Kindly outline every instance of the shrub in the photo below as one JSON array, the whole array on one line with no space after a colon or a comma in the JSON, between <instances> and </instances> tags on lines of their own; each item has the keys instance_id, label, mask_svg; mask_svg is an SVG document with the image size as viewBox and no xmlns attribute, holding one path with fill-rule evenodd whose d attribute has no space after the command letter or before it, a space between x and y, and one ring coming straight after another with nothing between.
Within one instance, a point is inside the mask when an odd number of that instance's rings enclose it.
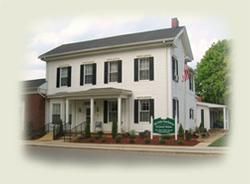
<instances>
[{"instance_id":1,"label":"shrub","mask_svg":"<svg viewBox=\"0 0 250 184\"><path fill-rule=\"evenodd\" d=\"M186 131L186 140L188 140L188 141L192 139L192 133L189 129L189 131Z\"/></svg>"},{"instance_id":2,"label":"shrub","mask_svg":"<svg viewBox=\"0 0 250 184\"><path fill-rule=\"evenodd\" d=\"M122 137L121 135L117 135L115 139L116 143L121 143Z\"/></svg>"},{"instance_id":3,"label":"shrub","mask_svg":"<svg viewBox=\"0 0 250 184\"><path fill-rule=\"evenodd\" d=\"M170 135L166 134L165 134L161 136L161 139L166 140L168 140L172 137Z\"/></svg>"},{"instance_id":4,"label":"shrub","mask_svg":"<svg viewBox=\"0 0 250 184\"><path fill-rule=\"evenodd\" d=\"M201 122L199 126L199 132L203 132L204 130L204 122Z\"/></svg>"},{"instance_id":5,"label":"shrub","mask_svg":"<svg viewBox=\"0 0 250 184\"><path fill-rule=\"evenodd\" d=\"M146 144L150 144L151 142L152 141L148 138L144 140L145 145Z\"/></svg>"},{"instance_id":6,"label":"shrub","mask_svg":"<svg viewBox=\"0 0 250 184\"><path fill-rule=\"evenodd\" d=\"M180 124L178 132L179 137L183 138L184 136L184 130L182 126L182 124Z\"/></svg>"},{"instance_id":7,"label":"shrub","mask_svg":"<svg viewBox=\"0 0 250 184\"><path fill-rule=\"evenodd\" d=\"M98 138L102 138L104 133L102 132L104 131L98 131L96 135Z\"/></svg>"},{"instance_id":8,"label":"shrub","mask_svg":"<svg viewBox=\"0 0 250 184\"><path fill-rule=\"evenodd\" d=\"M160 138L162 139L159 140L159 144L165 144L166 143L165 139Z\"/></svg>"},{"instance_id":9,"label":"shrub","mask_svg":"<svg viewBox=\"0 0 250 184\"><path fill-rule=\"evenodd\" d=\"M129 137L133 139L136 137L136 131L135 130L131 130L129 133Z\"/></svg>"},{"instance_id":10,"label":"shrub","mask_svg":"<svg viewBox=\"0 0 250 184\"><path fill-rule=\"evenodd\" d=\"M91 137L90 128L90 123L91 122L87 121L85 127L85 136L86 138L90 138Z\"/></svg>"},{"instance_id":11,"label":"shrub","mask_svg":"<svg viewBox=\"0 0 250 184\"><path fill-rule=\"evenodd\" d=\"M179 145L183 145L184 144L183 140L178 140L177 143Z\"/></svg>"},{"instance_id":12,"label":"shrub","mask_svg":"<svg viewBox=\"0 0 250 184\"><path fill-rule=\"evenodd\" d=\"M115 139L117 135L117 128L118 130L117 126L117 122L113 122L112 125L112 138Z\"/></svg>"}]
</instances>

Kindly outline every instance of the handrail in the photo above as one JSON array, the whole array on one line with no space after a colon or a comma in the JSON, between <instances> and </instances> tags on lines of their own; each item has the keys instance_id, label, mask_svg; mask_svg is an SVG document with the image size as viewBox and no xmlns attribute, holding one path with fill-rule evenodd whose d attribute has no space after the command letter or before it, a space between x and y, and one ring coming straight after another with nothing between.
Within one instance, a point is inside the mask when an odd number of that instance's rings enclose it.
<instances>
[{"instance_id":1,"label":"handrail","mask_svg":"<svg viewBox=\"0 0 250 184\"><path fill-rule=\"evenodd\" d=\"M71 132L75 133L74 134L74 136L75 134L76 136L79 131L82 135L83 134L84 126L84 125L87 123L83 122L76 125L76 126L71 128ZM80 130L80 131L77 130L81 129Z\"/></svg>"}]
</instances>

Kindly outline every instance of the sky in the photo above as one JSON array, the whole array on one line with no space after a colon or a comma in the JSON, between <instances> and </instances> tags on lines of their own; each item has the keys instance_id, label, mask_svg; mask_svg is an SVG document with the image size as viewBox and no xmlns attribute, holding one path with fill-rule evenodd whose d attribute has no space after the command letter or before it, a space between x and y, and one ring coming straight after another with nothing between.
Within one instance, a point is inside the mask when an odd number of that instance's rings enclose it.
<instances>
[{"instance_id":1,"label":"sky","mask_svg":"<svg viewBox=\"0 0 250 184\"><path fill-rule=\"evenodd\" d=\"M32 24L29 28L30 32L29 32L26 40L27 46L27 51L25 57L26 61L23 66L23 80L28 80L32 79L45 78L45 73L46 63L37 58L38 56L62 44L82 41L130 33L153 30L171 27L171 17L165 16L132 16L130 17L126 16L108 17L102 16L104 17L63 17L52 19L44 19ZM223 39L231 39L229 27L225 19L215 17L177 17L179 21L180 26L186 26L192 50L195 59L189 64L192 68L195 68L197 63L201 60L206 51L213 43Z\"/></svg>"}]
</instances>

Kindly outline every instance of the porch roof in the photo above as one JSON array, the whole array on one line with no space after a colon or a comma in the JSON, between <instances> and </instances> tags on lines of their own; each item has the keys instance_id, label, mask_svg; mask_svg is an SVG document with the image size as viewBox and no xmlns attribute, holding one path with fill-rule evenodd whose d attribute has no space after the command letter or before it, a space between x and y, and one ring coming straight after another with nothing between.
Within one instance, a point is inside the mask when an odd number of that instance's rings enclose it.
<instances>
[{"instance_id":1,"label":"porch roof","mask_svg":"<svg viewBox=\"0 0 250 184\"><path fill-rule=\"evenodd\" d=\"M217 104L209 103L201 102L197 102L197 105L200 106L204 106L210 108L226 108L226 105Z\"/></svg>"},{"instance_id":2,"label":"porch roof","mask_svg":"<svg viewBox=\"0 0 250 184\"><path fill-rule=\"evenodd\" d=\"M95 97L112 96L130 96L132 93L132 91L130 90L114 88L108 87L110 88L94 88L82 91L72 92L61 92L46 96L49 98L62 98L79 97Z\"/></svg>"}]
</instances>

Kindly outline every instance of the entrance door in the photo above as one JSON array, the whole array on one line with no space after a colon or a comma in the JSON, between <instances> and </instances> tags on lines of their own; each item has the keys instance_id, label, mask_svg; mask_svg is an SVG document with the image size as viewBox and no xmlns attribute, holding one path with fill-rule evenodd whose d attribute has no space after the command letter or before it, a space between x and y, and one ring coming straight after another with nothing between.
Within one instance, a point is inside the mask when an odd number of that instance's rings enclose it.
<instances>
[{"instance_id":1,"label":"entrance door","mask_svg":"<svg viewBox=\"0 0 250 184\"><path fill-rule=\"evenodd\" d=\"M90 117L91 119L90 115L91 117L90 112L90 107L86 107L86 109L85 116L86 114L85 118L86 117L85 121L88 122L90 122Z\"/></svg>"}]
</instances>

